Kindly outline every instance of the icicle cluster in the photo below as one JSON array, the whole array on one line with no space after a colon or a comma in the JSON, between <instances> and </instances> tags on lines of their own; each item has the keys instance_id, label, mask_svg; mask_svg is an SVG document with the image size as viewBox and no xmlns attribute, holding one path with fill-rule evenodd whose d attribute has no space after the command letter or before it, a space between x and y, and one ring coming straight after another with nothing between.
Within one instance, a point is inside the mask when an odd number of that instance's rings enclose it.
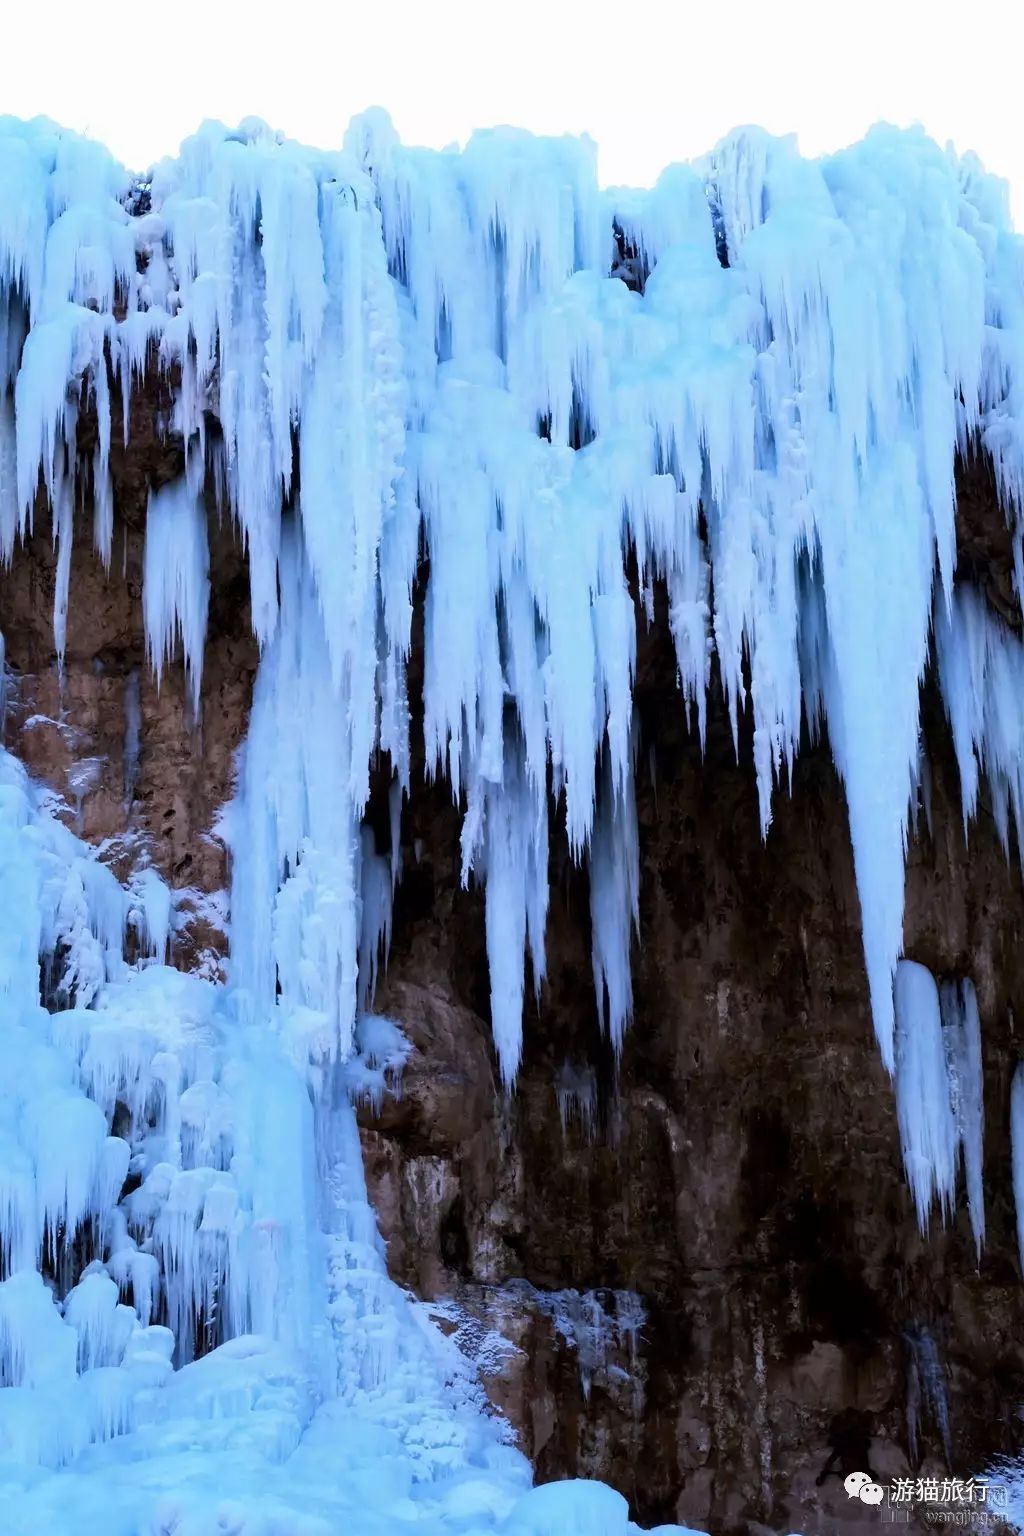
<instances>
[{"instance_id":1,"label":"icicle cluster","mask_svg":"<svg viewBox=\"0 0 1024 1536\"><path fill-rule=\"evenodd\" d=\"M127 432L131 388L151 356L182 376L171 429L183 440L188 478L151 499L144 609L151 655L159 671L178 633L198 700L207 594L203 483L227 500L247 539L256 633L265 644L236 837L236 972L261 1013L278 990L306 1042L345 1049L388 912L387 886L358 832L372 751L386 749L404 788L409 760L403 674L418 537L430 552L424 724L430 753L466 798L465 867L486 873L495 1035L507 1079L518 1061L525 953L543 978L549 777L575 851L590 848L595 987L616 1040L630 1011L629 941L637 907L630 692L635 623L623 561L635 549L645 601L656 576L667 580L682 686L702 725L713 643L736 728L747 653L763 826L775 776L792 761L802 717L824 714L847 789L876 1025L890 1060L889 980L898 951L908 793L917 775L916 706L937 564L942 586L938 653L969 816L977 796L977 762L989 762L1005 837L1020 759L1008 712L1017 653L969 592L952 602L952 455L979 435L994 458L1008 505L1020 502L1020 255L994 188L971 163L957 167L921 138L879 131L853 151L810 166L785 143L749 134L722 145L699 172L675 167L650 195L598 194L585 147L506 134L478 136L461 157L403 151L379 115L354 124L344 155L312 155L251 125L234 135L210 125L153 178L150 212L134 216L125 175L95 146L38 126L5 125L4 334L3 542L7 554L31 517L41 475L62 549L54 625L62 645L71 514L82 475L74 444L78 408L90 392L99 417L98 452L88 471L100 551L109 556L109 384L119 382Z\"/></svg>"},{"instance_id":2,"label":"icicle cluster","mask_svg":"<svg viewBox=\"0 0 1024 1536\"><path fill-rule=\"evenodd\" d=\"M894 990L896 1029L896 1103L905 1167L922 1233L926 1230L933 1202L938 1201L944 1222L954 1209L958 1168L963 1163L970 1221L979 1259L985 1236L983 1173L983 1071L980 1023L975 990L970 980L944 982L940 989L926 966L905 959L897 965Z\"/></svg>"},{"instance_id":3,"label":"icicle cluster","mask_svg":"<svg viewBox=\"0 0 1024 1536\"><path fill-rule=\"evenodd\" d=\"M920 1464L919 1439L924 1409L928 1413L939 1439L947 1466L953 1464L952 1445L945 1371L941 1360L937 1343L930 1329L923 1325L913 1325L904 1332L908 1364L906 1406L907 1437L910 1465L915 1468Z\"/></svg>"},{"instance_id":4,"label":"icicle cluster","mask_svg":"<svg viewBox=\"0 0 1024 1536\"><path fill-rule=\"evenodd\" d=\"M1014 1195L1019 1258L1024 1272L1024 1061L1016 1066L1011 1085L1010 1118L1012 1169L1012 1185Z\"/></svg>"},{"instance_id":5,"label":"icicle cluster","mask_svg":"<svg viewBox=\"0 0 1024 1536\"><path fill-rule=\"evenodd\" d=\"M383 1247L367 1197L352 1096L379 1093L399 1074L410 1046L390 1019L361 1015L354 1057L310 1088L306 1062L290 1063L274 1030L248 1023L253 997L165 967L170 902L149 869L127 889L60 822L10 755L0 750L0 1047L16 1066L0 1096L0 1478L5 1490L4 1530L15 1536L113 1536L186 1529L195 1536L270 1536L271 1531L416 1530L426 1536L512 1536L577 1529L636 1536L624 1498L600 1484L566 1483L530 1491L530 1469L487 1404L474 1366L388 1278ZM616 1329L635 1333L643 1314L617 1298ZM136 926L143 958L130 966L122 956L126 928Z\"/></svg>"},{"instance_id":6,"label":"icicle cluster","mask_svg":"<svg viewBox=\"0 0 1024 1536\"><path fill-rule=\"evenodd\" d=\"M682 694L703 733L713 651L734 727L750 711L763 830L798 747L802 720L825 724L846 789L874 1020L884 1061L893 1066L892 976L900 954L908 807L918 780L918 696L937 586L945 690L962 762L976 752L1017 814L1017 766L993 702L1007 663L999 648L980 658L970 597L954 600L954 455L980 446L991 455L1009 517L1024 491L1024 278L1001 186L916 134L877 128L860 145L816 163L801 159L791 142L744 130L697 167L672 167L649 193L598 190L589 145L503 131L475 135L462 153L404 150L380 112L356 120L340 153L307 151L250 122L234 133L209 123L140 190L98 147L42 124L0 124L0 549L8 558L45 488L61 553L54 616L58 652L64 645L73 508L91 496L97 547L109 557L111 396L119 391L128 433L132 388L154 366L175 383L167 431L182 441L186 479L151 498L144 610L151 657L159 670L178 635L198 700L208 577L202 498L228 507L248 548L253 624L265 654L243 780L236 902L250 949L235 970L259 1010L276 994L301 1040L346 1051L358 1002L365 864L359 833L374 753L388 754L400 805L410 758L405 672L420 547L426 553L424 727L429 767L446 773L464 810L463 873L485 879L494 1032L505 1081L516 1073L526 979L543 980L549 813L556 807L574 854L589 861L597 1003L616 1043L630 1016L629 950L638 907L632 690L637 614L626 575L635 556L640 608L652 615L654 582L665 582ZM100 419L88 464L76 450L77 421L87 407ZM386 931L384 885L370 878L374 924Z\"/></svg>"},{"instance_id":7,"label":"icicle cluster","mask_svg":"<svg viewBox=\"0 0 1024 1536\"><path fill-rule=\"evenodd\" d=\"M198 711L209 594L208 514L229 514L244 539L261 660L236 800L225 820L235 859L228 989L165 969L175 918L170 894L150 869L124 890L0 755L0 1029L18 1080L0 1099L0 1459L37 1466L14 1509L15 1531L66 1530L67 1495L47 1472L94 1446L74 1501L75 1530L265 1530L298 1519L335 1530L365 1516L447 1532L631 1531L623 1500L594 1484L524 1491L529 1472L483 1414L473 1386L389 1284L364 1186L349 1094L379 1094L405 1058L400 1031L364 1015L388 941L411 756L407 673L416 579L423 580L423 725L428 771L445 774L463 811L463 877L484 880L492 1021L503 1080L517 1073L526 987L543 984L551 819L590 872L593 980L601 1019L618 1047L632 1009L630 954L639 900L633 688L638 615L653 620L655 584L664 584L682 699L703 739L714 657L738 748L740 716L750 716L763 832L805 728L825 727L846 790L872 1008L883 1061L894 1069L904 1158L922 1227L935 1200L948 1213L962 1160L974 1241L983 1242L981 1046L974 992L900 960L907 819L921 779L918 691L933 627L968 821L986 772L1005 845L1022 828L1022 647L954 578L954 457L976 450L991 456L1024 584L1018 516L1024 495L1024 260L999 185L918 135L880 129L843 154L807 163L789 142L745 130L696 167L672 167L649 193L598 190L590 146L505 131L476 135L462 153L405 150L379 112L355 121L340 152L309 151L248 122L235 133L210 123L140 185L97 146L46 124L0 120L0 558L9 560L45 501L58 548L54 647L64 654L75 513L90 508L95 548L109 562L114 518L110 442L130 432L132 392L158 370L172 402L163 430L181 446L182 475L149 496L142 596L148 655L158 675L180 649ZM373 764L391 767L389 858L364 823ZM564 1123L593 1117L591 1084L570 1070L557 1089ZM135 790L138 678L126 695L126 799ZM1024 1188L1024 1089L1014 1080L1014 1186ZM642 1316L616 1298L616 1327L634 1336ZM122 959L127 924L138 929L139 967ZM602 1338L606 1319L590 1308L579 1324ZM40 1007L40 956L55 1005Z\"/></svg>"}]
</instances>

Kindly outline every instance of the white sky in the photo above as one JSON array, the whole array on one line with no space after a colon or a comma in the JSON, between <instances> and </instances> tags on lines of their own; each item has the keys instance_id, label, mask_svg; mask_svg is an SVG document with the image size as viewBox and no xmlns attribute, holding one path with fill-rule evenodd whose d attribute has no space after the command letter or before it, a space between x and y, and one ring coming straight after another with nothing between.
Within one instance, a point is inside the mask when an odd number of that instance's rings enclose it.
<instances>
[{"instance_id":1,"label":"white sky","mask_svg":"<svg viewBox=\"0 0 1024 1536\"><path fill-rule=\"evenodd\" d=\"M0 110L27 117L41 112L100 139L136 170L175 148L203 117L261 116L293 137L328 148L339 143L351 115L372 104L387 106L404 141L439 147L484 126L508 122L540 132L588 132L598 141L601 182L650 183L667 162L701 155L734 125L755 122L774 132L797 131L803 152L817 154L857 139L873 121L920 122L938 141L977 151L989 169L1009 179L1017 227L1024 228L1024 7L1022 0L956 0L677 0L366 0L359 6L348 0L183 0L139 6L116 0L0 0Z\"/></svg>"}]
</instances>

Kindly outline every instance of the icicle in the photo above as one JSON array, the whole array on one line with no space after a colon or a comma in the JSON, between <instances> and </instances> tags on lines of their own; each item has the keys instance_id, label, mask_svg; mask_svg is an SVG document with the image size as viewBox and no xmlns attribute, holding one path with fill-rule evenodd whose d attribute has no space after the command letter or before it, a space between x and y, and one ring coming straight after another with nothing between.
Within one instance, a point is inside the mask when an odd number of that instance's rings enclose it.
<instances>
[{"instance_id":1,"label":"icicle","mask_svg":"<svg viewBox=\"0 0 1024 1536\"><path fill-rule=\"evenodd\" d=\"M909 1353L908 1367L907 1408L908 1446L911 1466L916 1467L919 1461L919 1432L922 1406L926 1406L939 1433L947 1466L952 1465L952 1448L945 1375L933 1333L924 1325L914 1325L904 1333Z\"/></svg>"},{"instance_id":2,"label":"icicle","mask_svg":"<svg viewBox=\"0 0 1024 1536\"><path fill-rule=\"evenodd\" d=\"M59 666L63 666L66 643L71 559L73 538L74 484L69 472L60 477L54 501L53 517L54 539L57 549L53 620L54 643Z\"/></svg>"},{"instance_id":3,"label":"icicle","mask_svg":"<svg viewBox=\"0 0 1024 1536\"><path fill-rule=\"evenodd\" d=\"M567 1135L570 1127L576 1127L586 1142L593 1141L597 1120L597 1090L594 1069L590 1066L577 1067L566 1060L561 1069L556 1082L556 1095L563 1136Z\"/></svg>"},{"instance_id":4,"label":"icicle","mask_svg":"<svg viewBox=\"0 0 1024 1536\"><path fill-rule=\"evenodd\" d=\"M393 882L391 862L376 854L372 829L364 826L361 832L361 908L362 916L359 949L359 1000L361 1009L371 1005L376 988L379 965L383 961L386 966L391 937Z\"/></svg>"},{"instance_id":5,"label":"icicle","mask_svg":"<svg viewBox=\"0 0 1024 1536\"><path fill-rule=\"evenodd\" d=\"M173 929L173 895L167 884L151 866L146 866L133 879L132 884L140 899L143 921L142 941L146 952L161 965L166 959Z\"/></svg>"},{"instance_id":6,"label":"icicle","mask_svg":"<svg viewBox=\"0 0 1024 1536\"><path fill-rule=\"evenodd\" d=\"M468 873L473 851L465 832L473 826L473 802L485 802L485 928L491 988L491 1024L503 1086L511 1087L521 1058L526 954L530 955L535 990L538 996L545 972L544 934L548 899L547 862L548 840L546 799L531 788L523 758L514 748L506 759L506 783L499 785L475 786L463 841L464 873Z\"/></svg>"},{"instance_id":7,"label":"icicle","mask_svg":"<svg viewBox=\"0 0 1024 1536\"><path fill-rule=\"evenodd\" d=\"M140 680L138 668L132 668L125 683L124 696L124 725L123 770L124 801L126 808L131 808L138 778L140 756L141 720Z\"/></svg>"},{"instance_id":8,"label":"icicle","mask_svg":"<svg viewBox=\"0 0 1024 1536\"><path fill-rule=\"evenodd\" d=\"M1009 855L1011 813L1020 851L1024 788L1024 646L986 606L982 595L971 587L957 587L949 610L940 605L936 622L936 644L940 681L958 763L965 830L976 812L981 772L986 773L993 804L993 812L1005 852Z\"/></svg>"},{"instance_id":9,"label":"icicle","mask_svg":"<svg viewBox=\"0 0 1024 1536\"><path fill-rule=\"evenodd\" d=\"M403 799L405 791L400 777L396 776L389 786L390 867L392 900L402 871L401 834L401 819ZM2 666L2 651L0 651L0 666ZM0 697L0 710L2 710L2 697Z\"/></svg>"},{"instance_id":10,"label":"icicle","mask_svg":"<svg viewBox=\"0 0 1024 1536\"><path fill-rule=\"evenodd\" d=\"M17 482L17 457L14 401L5 389L0 389L0 560L7 565L12 557L17 536L23 529Z\"/></svg>"},{"instance_id":11,"label":"icicle","mask_svg":"<svg viewBox=\"0 0 1024 1536\"><path fill-rule=\"evenodd\" d=\"M143 609L148 657L156 671L158 684L180 634L194 713L198 712L209 600L209 562L205 511L201 496L185 477L151 495L147 512L143 588Z\"/></svg>"},{"instance_id":12,"label":"icicle","mask_svg":"<svg viewBox=\"0 0 1024 1536\"><path fill-rule=\"evenodd\" d=\"M632 1015L632 991L630 949L633 932L639 927L639 858L631 772L620 794L612 790L610 773L606 772L603 798L593 836L590 860L590 898L592 937L592 962L599 1017L608 1030L617 1055L621 1050L625 1029Z\"/></svg>"},{"instance_id":13,"label":"icicle","mask_svg":"<svg viewBox=\"0 0 1024 1536\"><path fill-rule=\"evenodd\" d=\"M896 1027L896 1101L905 1168L914 1199L920 1230L926 1231L933 1199L939 1200L943 1222L950 1215L955 1199L957 1130L950 1101L938 990L930 972L922 965L904 959L896 968L894 992Z\"/></svg>"},{"instance_id":14,"label":"icicle","mask_svg":"<svg viewBox=\"0 0 1024 1536\"><path fill-rule=\"evenodd\" d=\"M1022 1271L1024 1271L1024 1062L1018 1064L1012 1080L1010 1104L1010 1119L1012 1162L1012 1183L1015 1203L1018 1247Z\"/></svg>"},{"instance_id":15,"label":"icicle","mask_svg":"<svg viewBox=\"0 0 1024 1536\"><path fill-rule=\"evenodd\" d=\"M970 1219L979 1261L985 1237L985 1222L983 1176L983 1136L984 1126L982 1053L980 1023L975 989L969 979L956 983L945 982L939 991L951 1105L963 1155Z\"/></svg>"}]
</instances>

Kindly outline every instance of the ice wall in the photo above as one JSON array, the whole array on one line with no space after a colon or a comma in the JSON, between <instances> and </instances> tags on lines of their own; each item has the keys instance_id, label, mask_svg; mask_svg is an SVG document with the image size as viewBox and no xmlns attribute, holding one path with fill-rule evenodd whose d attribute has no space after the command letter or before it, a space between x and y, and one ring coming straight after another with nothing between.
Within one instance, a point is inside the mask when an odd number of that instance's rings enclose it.
<instances>
[{"instance_id":1,"label":"ice wall","mask_svg":"<svg viewBox=\"0 0 1024 1536\"><path fill-rule=\"evenodd\" d=\"M121 955L125 926L138 901L68 829L12 757L0 750L0 1048L16 1066L0 1090L0 1489L9 1536L154 1536L175 1531L195 1536L331 1536L342 1529L368 1536L474 1536L572 1530L634 1536L624 1498L598 1483L564 1483L536 1492L507 1425L489 1411L474 1367L390 1279L365 1185L351 1094L372 1092L385 1071L399 1070L409 1047L394 1022L363 1015L349 1062L319 1075L312 1094L306 1064L288 1059L295 1039L252 1017L253 998L144 958L129 966Z\"/></svg>"},{"instance_id":2,"label":"ice wall","mask_svg":"<svg viewBox=\"0 0 1024 1536\"><path fill-rule=\"evenodd\" d=\"M128 893L64 827L8 757L0 755L4 923L0 931L0 1024L23 1071L0 1099L0 1406L14 1531L267 1530L395 1529L627 1532L626 1507L610 1491L572 1485L523 1497L529 1472L483 1413L474 1384L388 1283L363 1184L348 1099L383 1073L359 1026L387 940L410 755L407 673L415 582L424 591L423 725L429 772L444 774L463 813L463 878L484 881L493 1032L504 1082L515 1080L527 987L543 984L551 826L589 870L596 1006L616 1046L631 1016L630 956L639 904L632 692L637 630L664 584L684 707L703 738L713 664L718 669L739 751L741 718L750 721L763 832L801 740L824 725L846 790L872 1008L883 1061L895 1070L901 1137L920 1222L951 1205L962 1160L975 1242L983 1242L980 1028L969 983L944 988L901 957L906 826L921 774L918 693L933 630L969 822L985 773L1008 851L1021 815L1020 645L955 578L954 457L991 456L1023 579L1019 514L1024 486L1024 259L999 184L915 134L879 128L853 149L810 163L791 144L748 129L644 193L598 189L590 147L505 130L476 135L461 153L403 149L381 113L354 122L340 151L310 151L251 121L232 132L210 123L144 180L131 177L98 146L42 122L0 121L0 557L47 513L58 546L54 648L65 649L75 517L89 507L95 548L109 562L114 515L109 446L130 430L132 390L157 369L174 400L164 430L181 448L181 477L149 497L143 602L149 657L158 674L181 653L198 711L209 591L207 517L231 516L245 544L261 663L228 831L233 853L230 981L226 989L165 969L171 899L152 879ZM391 773L391 850L363 824L373 764ZM148 925L135 969L121 955L130 909ZM88 1468L70 1502L61 1466Z\"/></svg>"},{"instance_id":3,"label":"ice wall","mask_svg":"<svg viewBox=\"0 0 1024 1536\"><path fill-rule=\"evenodd\" d=\"M331 1036L344 1054L354 1015L362 885L359 837L373 757L387 754L399 804L409 776L407 664L413 581L425 584L424 729L430 770L445 773L464 812L464 876L485 880L494 1028L504 1079L516 1076L525 985L543 980L549 816L590 869L597 1004L616 1043L631 1016L629 965L638 878L631 766L637 745L631 698L637 615L651 617L653 583L666 583L682 696L702 732L713 655L734 723L751 718L763 830L798 747L802 720L824 722L846 790L873 1013L884 1063L893 1066L892 976L901 951L904 845L918 774L918 694L935 609L943 639L943 682L964 769L967 740L993 776L1005 824L1018 810L1015 745L978 735L1006 662L980 660L970 595L954 595L954 455L985 449L993 458L1020 562L1024 278L1002 186L919 135L879 127L854 148L812 163L789 142L744 129L697 166L673 166L649 193L599 190L589 145L502 130L476 135L461 153L403 149L382 112L354 121L341 151L308 151L249 121L234 133L210 123L141 184L94 145L43 123L0 123L0 547L6 556L47 498L60 551L54 630L63 647L74 506L91 495L97 547L110 555L110 433L129 431L131 389L153 367L174 382L169 434L182 442L186 478L153 496L147 538L146 631L158 670L178 640L199 699L207 576L202 507L220 503L235 519L247 547L264 714L291 707L267 696L297 679L332 751L330 771L282 735L246 786L248 900L265 974L245 977L265 999L273 964L299 1034ZM303 593L300 650L281 631L295 584ZM100 418L88 462L75 447L83 410ZM326 912L348 913L325 953ZM976 776L966 773L965 814L974 810ZM110 420L112 386L122 392L122 419Z\"/></svg>"}]
</instances>

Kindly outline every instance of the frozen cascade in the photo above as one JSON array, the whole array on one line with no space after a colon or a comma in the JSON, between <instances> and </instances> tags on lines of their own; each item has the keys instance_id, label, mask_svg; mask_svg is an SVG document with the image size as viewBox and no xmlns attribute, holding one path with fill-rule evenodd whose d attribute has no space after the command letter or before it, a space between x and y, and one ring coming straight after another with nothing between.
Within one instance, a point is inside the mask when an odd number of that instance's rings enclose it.
<instances>
[{"instance_id":1,"label":"frozen cascade","mask_svg":"<svg viewBox=\"0 0 1024 1536\"><path fill-rule=\"evenodd\" d=\"M110 434L129 432L131 391L155 367L174 394L165 430L182 447L182 476L150 496L144 583L146 642L157 673L181 653L198 708L209 593L206 508L234 518L245 546L261 658L235 800L224 817L233 852L230 976L226 988L164 967L174 908L154 879L129 892L52 814L11 758L0 754L1 1029L22 1070L0 1100L0 1484L17 1533L139 1530L352 1530L627 1534L625 1501L595 1484L527 1491L530 1471L483 1408L473 1376L387 1279L347 1099L401 1059L395 1039L375 1050L360 1021L386 950L410 757L407 687L415 581L422 576L426 755L463 809L463 878L484 881L495 1040L506 1085L516 1078L526 986L544 981L550 822L589 870L596 1006L616 1048L628 1023L640 870L634 797L635 568L644 615L664 582L682 700L702 737L715 657L739 750L741 715L750 719L763 833L806 725L825 729L846 790L875 1033L895 1081L903 1151L919 1219L951 1207L962 1153L975 1242L982 1243L980 1030L967 984L942 996L925 968L901 960L905 844L921 770L918 693L933 630L969 822L985 772L1007 850L1021 817L1020 646L954 578L954 460L979 446L992 457L1024 578L1024 259L998 183L914 133L877 128L861 144L817 162L752 129L726 139L702 165L673 167L649 193L597 189L592 145L502 130L474 136L463 152L406 150L379 111L355 121L341 151L306 150L250 120L233 132L209 123L153 172L144 214L127 175L100 147L47 123L0 120L0 555L7 560L47 503L58 551L54 649L65 649L75 509L92 501L95 547L111 559ZM386 859L364 826L372 763L390 771L392 848ZM131 795L139 722L126 701L125 793ZM1020 1200L1024 1093L1014 1081L1015 1179ZM631 244L631 288L611 276L619 237ZM123 960L127 924L141 924L143 960ZM73 1528L60 1467L78 1461ZM40 1005L40 958L54 970L50 1013Z\"/></svg>"},{"instance_id":2,"label":"frozen cascade","mask_svg":"<svg viewBox=\"0 0 1024 1536\"><path fill-rule=\"evenodd\" d=\"M314 1073L291 1061L295 1039L270 1008L252 1028L253 985L233 991L146 959L130 967L120 955L123 932L137 901L59 821L14 760L0 750L0 854L5 872L0 933L0 1036L20 1068L0 1097L0 1487L10 1536L138 1536L139 1531L188 1530L192 1536L265 1536L285 1531L324 1536L342 1529L383 1536L414 1527L426 1536L474 1536L541 1529L633 1536L625 1501L597 1483L552 1484L538 1501L507 1425L488 1411L475 1368L389 1277L366 1187L350 1091L368 1091L375 1074L400 1071L409 1047L394 1022L364 1015L358 1029L359 1057ZM68 1006L50 1012L40 1004L40 957L64 956L55 986Z\"/></svg>"},{"instance_id":3,"label":"frozen cascade","mask_svg":"<svg viewBox=\"0 0 1024 1536\"><path fill-rule=\"evenodd\" d=\"M148 654L158 681L180 635L194 713L198 710L209 598L208 555L205 513L199 492L185 478L152 494L147 512L143 588L143 612Z\"/></svg>"},{"instance_id":4,"label":"frozen cascade","mask_svg":"<svg viewBox=\"0 0 1024 1536\"><path fill-rule=\"evenodd\" d=\"M906 1412L908 1443L911 1467L919 1465L919 1436L923 1414L922 1410L926 1409L938 1434L947 1466L952 1464L952 1448L945 1371L941 1361L937 1343L930 1329L922 1325L912 1325L904 1333L908 1357Z\"/></svg>"},{"instance_id":5,"label":"frozen cascade","mask_svg":"<svg viewBox=\"0 0 1024 1536\"><path fill-rule=\"evenodd\" d=\"M958 982L944 982L940 989L940 1002L951 1106L962 1152L970 1220L979 1260L985 1237L983 1170L983 1136L984 1128L983 1071L980 1023L975 989L969 979Z\"/></svg>"},{"instance_id":6,"label":"frozen cascade","mask_svg":"<svg viewBox=\"0 0 1024 1536\"><path fill-rule=\"evenodd\" d=\"M231 809L227 831L234 851L232 895L232 976L245 1009L254 1021L282 1013L293 1033L297 1061L349 1053L357 1008L360 936L362 931L361 869L363 850L356 810L344 789L352 760L352 735L364 727L336 705L329 652L313 578L294 522L283 531L280 567L280 619L259 667L236 804Z\"/></svg>"},{"instance_id":7,"label":"frozen cascade","mask_svg":"<svg viewBox=\"0 0 1024 1536\"><path fill-rule=\"evenodd\" d=\"M904 1162L921 1229L926 1229L933 1200L939 1201L943 1220L950 1214L955 1200L957 1127L950 1101L946 1052L941 1021L939 991L930 972L923 965L903 959L897 967L894 990L896 1026L896 1102Z\"/></svg>"},{"instance_id":8,"label":"frozen cascade","mask_svg":"<svg viewBox=\"0 0 1024 1536\"><path fill-rule=\"evenodd\" d=\"M589 853L598 1008L617 1040L630 1017L629 929L616 914L634 900L631 695L637 617L625 573L635 552L642 596L664 580L683 696L703 730L713 650L737 734L740 711L751 714L763 830L798 747L802 716L825 725L846 790L874 1020L885 1065L893 1066L892 974L900 954L908 807L918 781L918 695L935 607L945 699L954 724L968 816L977 802L971 752L994 777L999 804L1017 810L1016 764L993 711L1007 658L980 659L970 593L954 592L953 458L980 443L991 455L1011 520L1024 492L1022 245L1010 228L1002 185L914 133L877 128L858 146L812 163L788 141L744 129L697 166L673 166L648 193L597 189L591 145L504 130L475 135L463 152L404 150L381 111L355 121L340 152L308 151L250 120L234 133L210 122L152 174L149 211L133 217L129 178L96 146L43 123L0 126L0 318L0 525L7 556L33 516L41 479L62 553L54 621L61 649L73 508L84 482L93 486L100 550L109 547L110 374L120 380L128 432L130 391L148 366L179 379L169 428L183 443L186 478L152 497L146 634L158 668L179 636L197 698L208 580L199 506L212 496L236 517L248 552L254 630L266 649L278 629L278 566L295 564L320 610L320 721L337 712L346 739L334 778L346 834L296 860L291 827L276 825L289 880L277 926L324 901L352 910L347 937L314 990L344 1053L357 999L351 976L362 874L357 838L375 752L387 753L399 792L408 787L406 662L420 541L431 562L425 588L424 724L429 758L465 805L464 873L486 881L495 1032L506 1082L516 1075L528 957L535 987L543 976L548 798L562 807L573 855ZM79 464L76 421L84 410L100 417L95 463ZM610 276L619 239L635 250L632 291ZM255 930L267 938L277 879L265 887Z\"/></svg>"},{"instance_id":9,"label":"frozen cascade","mask_svg":"<svg viewBox=\"0 0 1024 1536\"><path fill-rule=\"evenodd\" d=\"M970 980L944 981L940 988L926 966L904 959L897 966L894 990L896 1029L896 1103L905 1166L922 1232L926 1229L933 1201L938 1201L944 1222L954 1209L958 1166L963 1162L969 1218L979 1260L985 1236L983 1169L984 1106L981 1034L976 993Z\"/></svg>"},{"instance_id":10,"label":"frozen cascade","mask_svg":"<svg viewBox=\"0 0 1024 1536\"><path fill-rule=\"evenodd\" d=\"M1012 1179L1016 1216L1018 1247L1022 1269L1024 1271L1024 1063L1019 1063L1014 1073L1011 1087L1010 1118L1012 1157Z\"/></svg>"}]
</instances>

